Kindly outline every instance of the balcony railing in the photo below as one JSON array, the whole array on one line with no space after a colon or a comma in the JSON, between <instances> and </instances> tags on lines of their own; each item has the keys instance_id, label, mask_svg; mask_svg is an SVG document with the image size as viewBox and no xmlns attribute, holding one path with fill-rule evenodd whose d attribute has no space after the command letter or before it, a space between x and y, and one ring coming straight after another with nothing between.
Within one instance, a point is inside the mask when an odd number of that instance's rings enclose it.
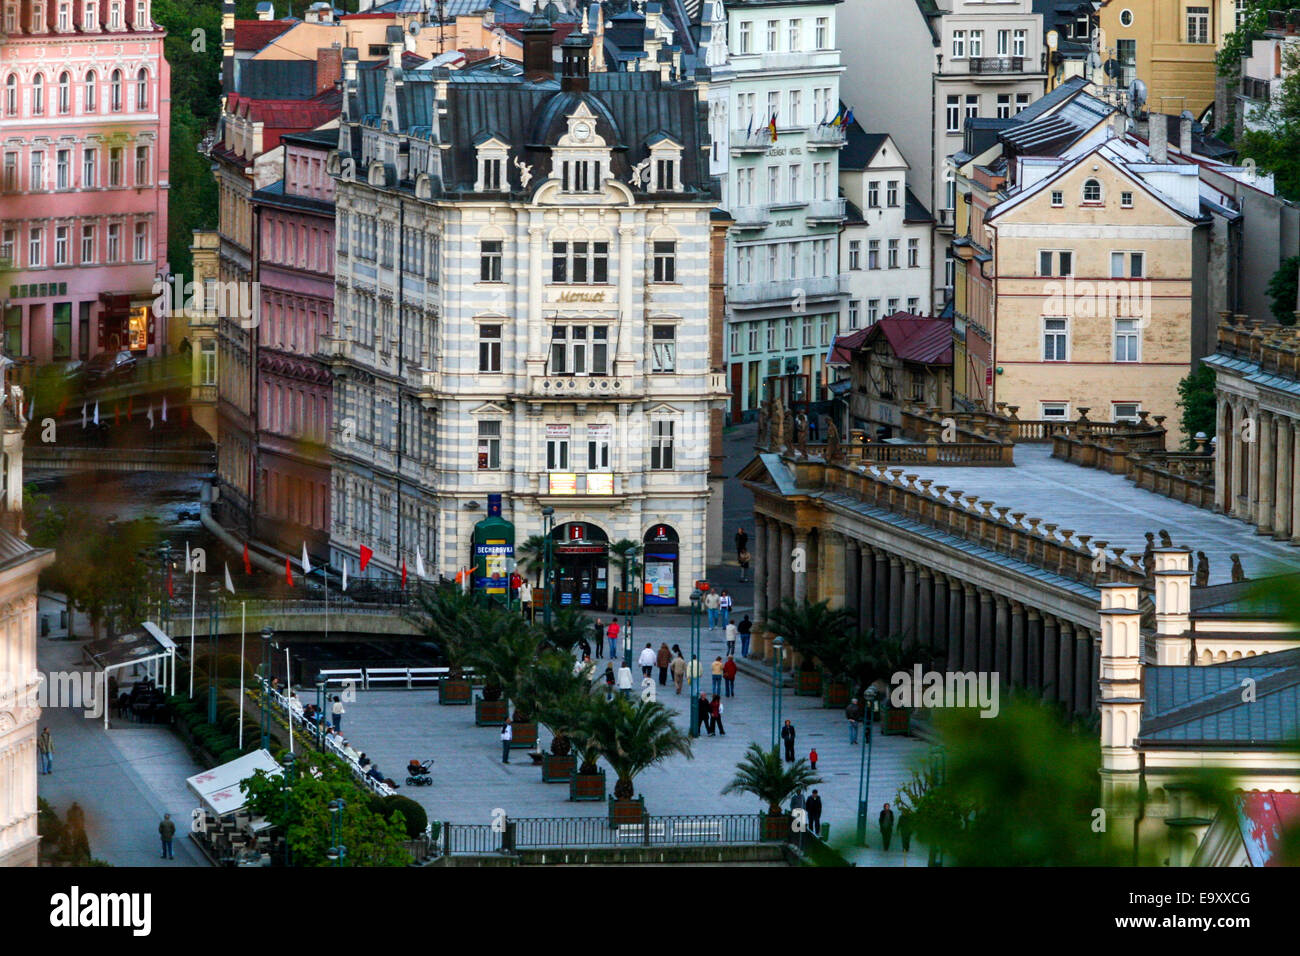
<instances>
[{"instance_id":1,"label":"balcony railing","mask_svg":"<svg viewBox=\"0 0 1300 956\"><path fill-rule=\"evenodd\" d=\"M733 306L742 305L758 306L777 305L795 301L797 297L806 300L831 297L843 294L847 291L847 278L840 276L802 278L740 284L729 289L728 299Z\"/></svg>"},{"instance_id":2,"label":"balcony railing","mask_svg":"<svg viewBox=\"0 0 1300 956\"><path fill-rule=\"evenodd\" d=\"M1250 77L1243 77L1241 83L1241 91L1243 96L1258 101L1271 101L1271 84L1269 80Z\"/></svg>"},{"instance_id":3,"label":"balcony railing","mask_svg":"<svg viewBox=\"0 0 1300 956\"><path fill-rule=\"evenodd\" d=\"M845 145L846 139L846 128L842 126L834 126L827 124L811 127L807 135L806 142L808 148L833 147L839 147Z\"/></svg>"},{"instance_id":4,"label":"balcony railing","mask_svg":"<svg viewBox=\"0 0 1300 956\"><path fill-rule=\"evenodd\" d=\"M969 59L969 72L973 74L1011 74L1024 72L1024 64L1025 58L1021 56L1009 56L1005 57L973 57Z\"/></svg>"},{"instance_id":5,"label":"balcony railing","mask_svg":"<svg viewBox=\"0 0 1300 956\"><path fill-rule=\"evenodd\" d=\"M806 217L809 222L836 222L845 220L846 199L842 198L815 200L808 203Z\"/></svg>"},{"instance_id":6,"label":"balcony railing","mask_svg":"<svg viewBox=\"0 0 1300 956\"><path fill-rule=\"evenodd\" d=\"M628 377L584 375L553 375L532 377L529 382L529 395L536 397L551 397L569 400L615 399L632 396L634 391L632 379Z\"/></svg>"},{"instance_id":7,"label":"balcony railing","mask_svg":"<svg viewBox=\"0 0 1300 956\"><path fill-rule=\"evenodd\" d=\"M752 229L763 228L770 224L772 218L766 205L733 206L730 211L735 221L735 228L746 229Z\"/></svg>"},{"instance_id":8,"label":"balcony railing","mask_svg":"<svg viewBox=\"0 0 1300 956\"><path fill-rule=\"evenodd\" d=\"M731 130L729 146L731 150L739 152L764 153L772 146L771 133L765 124L754 129Z\"/></svg>"}]
</instances>

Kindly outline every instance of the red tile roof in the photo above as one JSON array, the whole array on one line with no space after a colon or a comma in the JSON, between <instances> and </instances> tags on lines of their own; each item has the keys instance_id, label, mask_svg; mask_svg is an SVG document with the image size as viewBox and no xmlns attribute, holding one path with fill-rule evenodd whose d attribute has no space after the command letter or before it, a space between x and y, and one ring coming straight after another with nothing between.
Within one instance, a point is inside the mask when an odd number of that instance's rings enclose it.
<instances>
[{"instance_id":1,"label":"red tile roof","mask_svg":"<svg viewBox=\"0 0 1300 956\"><path fill-rule=\"evenodd\" d=\"M309 100L284 100L250 99L232 93L228 99L228 111L263 124L263 150L268 151L279 145L282 136L311 130L339 116L341 111L342 96L338 90L329 90Z\"/></svg>"},{"instance_id":2,"label":"red tile roof","mask_svg":"<svg viewBox=\"0 0 1300 956\"><path fill-rule=\"evenodd\" d=\"M853 352L865 347L881 336L885 337L896 356L901 360L926 365L951 365L953 360L952 322L946 319L922 317L900 312L882 319L869 327L835 338L826 364L835 365L850 365Z\"/></svg>"},{"instance_id":3,"label":"red tile roof","mask_svg":"<svg viewBox=\"0 0 1300 956\"><path fill-rule=\"evenodd\" d=\"M264 21L260 20L237 20L235 24L235 33L234 46L236 51L258 51L287 31L299 21L285 19Z\"/></svg>"}]
</instances>

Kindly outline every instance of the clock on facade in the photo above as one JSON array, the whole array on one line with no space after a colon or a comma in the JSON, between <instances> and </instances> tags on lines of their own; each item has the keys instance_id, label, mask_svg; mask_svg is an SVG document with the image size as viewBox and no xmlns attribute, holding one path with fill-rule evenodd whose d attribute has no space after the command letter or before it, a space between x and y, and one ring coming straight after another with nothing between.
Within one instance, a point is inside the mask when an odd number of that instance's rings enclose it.
<instances>
[{"instance_id":1,"label":"clock on facade","mask_svg":"<svg viewBox=\"0 0 1300 956\"><path fill-rule=\"evenodd\" d=\"M592 132L591 126L585 122L578 122L573 129L573 133L576 140L584 142L590 139Z\"/></svg>"}]
</instances>

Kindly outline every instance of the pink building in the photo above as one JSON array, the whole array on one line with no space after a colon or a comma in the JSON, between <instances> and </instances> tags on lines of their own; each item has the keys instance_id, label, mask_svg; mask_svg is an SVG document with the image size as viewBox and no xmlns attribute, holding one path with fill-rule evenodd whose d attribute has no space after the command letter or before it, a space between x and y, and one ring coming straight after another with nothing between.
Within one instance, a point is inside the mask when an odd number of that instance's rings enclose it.
<instances>
[{"instance_id":1,"label":"pink building","mask_svg":"<svg viewBox=\"0 0 1300 956\"><path fill-rule=\"evenodd\" d=\"M38 362L87 358L100 351L127 348L141 355L163 353L166 323L153 314L154 284L166 271L170 71L163 54L164 31L150 19L150 0L0 0L0 199L0 298L3 309L3 351L10 356L29 356Z\"/></svg>"},{"instance_id":2,"label":"pink building","mask_svg":"<svg viewBox=\"0 0 1300 956\"><path fill-rule=\"evenodd\" d=\"M329 366L316 358L322 337L331 328L334 291L334 183L325 166L328 155L338 144L338 126L304 133L281 135L283 175L279 181L252 193L254 217L259 226L261 317L257 354L259 427L258 438L259 497L257 537L295 554L305 540L312 551L327 554L330 516L330 416L332 377Z\"/></svg>"}]
</instances>

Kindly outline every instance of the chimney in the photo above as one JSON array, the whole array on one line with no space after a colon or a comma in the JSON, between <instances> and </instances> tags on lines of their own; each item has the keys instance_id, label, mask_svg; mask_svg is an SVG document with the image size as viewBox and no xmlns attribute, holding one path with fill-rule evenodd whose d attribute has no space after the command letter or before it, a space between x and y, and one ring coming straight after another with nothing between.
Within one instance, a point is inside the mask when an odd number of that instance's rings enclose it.
<instances>
[{"instance_id":1,"label":"chimney","mask_svg":"<svg viewBox=\"0 0 1300 956\"><path fill-rule=\"evenodd\" d=\"M318 48L317 53L316 80L316 90L318 94L334 89L340 80L342 73L342 51L337 43L327 48Z\"/></svg>"},{"instance_id":2,"label":"chimney","mask_svg":"<svg viewBox=\"0 0 1300 956\"><path fill-rule=\"evenodd\" d=\"M1142 709L1142 679L1140 590L1138 586L1119 583L1100 584L1100 654L1098 704L1101 718L1102 804L1109 811L1123 808L1126 796L1131 796L1139 784L1140 764L1134 741L1138 736Z\"/></svg>"},{"instance_id":3,"label":"chimney","mask_svg":"<svg viewBox=\"0 0 1300 956\"><path fill-rule=\"evenodd\" d=\"M222 38L222 85L223 93L229 93L234 92L234 56L236 4L233 0L223 0L221 20Z\"/></svg>"},{"instance_id":4,"label":"chimney","mask_svg":"<svg viewBox=\"0 0 1300 956\"><path fill-rule=\"evenodd\" d=\"M1166 163L1168 159L1167 150L1167 117L1163 114L1150 112L1148 126L1149 158L1153 163L1162 164Z\"/></svg>"},{"instance_id":5,"label":"chimney","mask_svg":"<svg viewBox=\"0 0 1300 956\"><path fill-rule=\"evenodd\" d=\"M345 90L355 89L357 80L358 62L359 57L357 47L347 47L342 52L342 74L344 82Z\"/></svg>"},{"instance_id":6,"label":"chimney","mask_svg":"<svg viewBox=\"0 0 1300 956\"><path fill-rule=\"evenodd\" d=\"M1112 113L1111 120L1112 127L1116 138L1122 138L1126 135L1128 125L1126 116L1122 110L1116 110Z\"/></svg>"},{"instance_id":7,"label":"chimney","mask_svg":"<svg viewBox=\"0 0 1300 956\"><path fill-rule=\"evenodd\" d=\"M1155 602L1156 608L1156 660L1158 665L1185 665L1190 662L1191 652L1190 591L1192 582L1191 551L1177 548L1161 548L1154 551Z\"/></svg>"},{"instance_id":8,"label":"chimney","mask_svg":"<svg viewBox=\"0 0 1300 956\"><path fill-rule=\"evenodd\" d=\"M1180 116L1179 137L1179 146L1180 150L1184 156L1190 158L1193 151L1192 145L1193 121L1191 117L1187 116Z\"/></svg>"},{"instance_id":9,"label":"chimney","mask_svg":"<svg viewBox=\"0 0 1300 956\"><path fill-rule=\"evenodd\" d=\"M385 32L389 55L389 68L394 69L400 69L402 65L402 55L405 49L405 35L400 25L388 25Z\"/></svg>"},{"instance_id":10,"label":"chimney","mask_svg":"<svg viewBox=\"0 0 1300 956\"><path fill-rule=\"evenodd\" d=\"M524 37L523 63L525 79L536 82L554 79L553 47L554 27L542 14L534 13L521 29Z\"/></svg>"},{"instance_id":11,"label":"chimney","mask_svg":"<svg viewBox=\"0 0 1300 956\"><path fill-rule=\"evenodd\" d=\"M561 47L562 57L561 90L567 92L586 92L589 88L590 49L592 44L591 36L574 31L566 38Z\"/></svg>"},{"instance_id":12,"label":"chimney","mask_svg":"<svg viewBox=\"0 0 1300 956\"><path fill-rule=\"evenodd\" d=\"M267 0L264 0L256 5L256 16L259 21L270 21L275 19L275 13L273 4Z\"/></svg>"}]
</instances>

